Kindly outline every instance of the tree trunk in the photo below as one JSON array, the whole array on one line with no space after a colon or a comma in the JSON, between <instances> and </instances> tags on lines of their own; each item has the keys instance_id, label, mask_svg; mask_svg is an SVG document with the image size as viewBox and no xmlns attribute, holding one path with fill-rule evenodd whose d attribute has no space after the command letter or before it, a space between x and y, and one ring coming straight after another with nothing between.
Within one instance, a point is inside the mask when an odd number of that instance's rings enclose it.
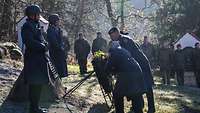
<instances>
[{"instance_id":1,"label":"tree trunk","mask_svg":"<svg viewBox=\"0 0 200 113\"><path fill-rule=\"evenodd\" d=\"M12 7L12 0L5 0L3 6L3 10L2 15L0 29L1 27L0 31L1 35L1 41L3 36L4 37L7 38L2 40L11 40L11 36L13 36L14 32L13 28L14 28L13 18Z\"/></svg>"},{"instance_id":2,"label":"tree trunk","mask_svg":"<svg viewBox=\"0 0 200 113\"><path fill-rule=\"evenodd\" d=\"M121 20L121 28L119 28L123 31L125 26L124 17L124 2L126 1L122 0L121 1L121 16L120 14Z\"/></svg>"},{"instance_id":3,"label":"tree trunk","mask_svg":"<svg viewBox=\"0 0 200 113\"><path fill-rule=\"evenodd\" d=\"M117 23L117 19L115 19L112 8L111 1L109 0L105 0L107 9L108 15L111 21L112 26L115 27L116 27L118 22Z\"/></svg>"}]
</instances>

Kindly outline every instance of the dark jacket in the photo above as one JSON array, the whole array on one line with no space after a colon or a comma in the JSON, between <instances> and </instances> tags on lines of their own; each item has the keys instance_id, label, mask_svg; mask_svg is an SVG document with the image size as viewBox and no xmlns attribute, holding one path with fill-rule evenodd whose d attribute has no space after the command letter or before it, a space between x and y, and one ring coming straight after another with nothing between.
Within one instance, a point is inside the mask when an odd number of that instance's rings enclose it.
<instances>
[{"instance_id":1,"label":"dark jacket","mask_svg":"<svg viewBox=\"0 0 200 113\"><path fill-rule=\"evenodd\" d=\"M174 54L174 66L175 70L184 70L184 60L185 62L184 57L183 50L176 50Z\"/></svg>"},{"instance_id":2,"label":"dark jacket","mask_svg":"<svg viewBox=\"0 0 200 113\"><path fill-rule=\"evenodd\" d=\"M66 77L67 75L67 69L66 56L64 43L63 39L62 30L59 28L55 26L51 25L49 25L49 27L47 31L47 39L49 44L49 48L51 60L52 62L55 66L58 73L60 77Z\"/></svg>"},{"instance_id":3,"label":"dark jacket","mask_svg":"<svg viewBox=\"0 0 200 113\"><path fill-rule=\"evenodd\" d=\"M87 59L88 55L90 52L90 46L87 40L85 39L77 39L75 42L74 47L74 51L76 55L76 58L79 59Z\"/></svg>"},{"instance_id":4,"label":"dark jacket","mask_svg":"<svg viewBox=\"0 0 200 113\"><path fill-rule=\"evenodd\" d=\"M94 53L98 51L101 51L106 52L107 48L107 41L105 39L101 38L97 38L93 41L92 46L92 53Z\"/></svg>"},{"instance_id":5,"label":"dark jacket","mask_svg":"<svg viewBox=\"0 0 200 113\"><path fill-rule=\"evenodd\" d=\"M155 49L153 45L150 43L145 44L143 43L140 47L143 52L149 60L151 64L154 64L155 63L156 57L155 58L156 54L155 56L156 52L155 54Z\"/></svg>"},{"instance_id":6,"label":"dark jacket","mask_svg":"<svg viewBox=\"0 0 200 113\"><path fill-rule=\"evenodd\" d=\"M200 49L199 48L195 48L193 52L192 58L193 62L194 70L200 70Z\"/></svg>"},{"instance_id":7,"label":"dark jacket","mask_svg":"<svg viewBox=\"0 0 200 113\"><path fill-rule=\"evenodd\" d=\"M144 75L145 84L147 88L152 88L152 86L154 83L152 74L151 69L151 67L148 59L141 50L138 44L133 41L130 37L123 35L121 35L119 39L120 43L121 46L130 52L132 57L138 62L141 68Z\"/></svg>"},{"instance_id":8,"label":"dark jacket","mask_svg":"<svg viewBox=\"0 0 200 113\"><path fill-rule=\"evenodd\" d=\"M28 19L27 18L27 22L23 25L21 33L23 42L24 43L26 47L24 57L24 67L25 81L29 84L44 84L48 83L48 70L47 65L48 57L46 57L48 53L48 51L47 47L45 43L44 37L42 35L39 22L36 22L32 20Z\"/></svg>"},{"instance_id":9,"label":"dark jacket","mask_svg":"<svg viewBox=\"0 0 200 113\"><path fill-rule=\"evenodd\" d=\"M110 49L109 51L110 55L108 59L108 61L105 67L106 68L106 72L113 72L117 74L116 79L117 77L117 79L114 90L114 94L116 94L120 96L133 96L139 94L143 94L145 91L144 79L142 71L139 65L135 59L131 57L131 54L126 50L122 48L117 48L113 49Z\"/></svg>"},{"instance_id":10,"label":"dark jacket","mask_svg":"<svg viewBox=\"0 0 200 113\"><path fill-rule=\"evenodd\" d=\"M171 70L172 67L174 67L174 58L173 51L170 50L170 48L160 48L159 51L158 56L158 60L161 72L163 70L167 70L167 71Z\"/></svg>"}]
</instances>

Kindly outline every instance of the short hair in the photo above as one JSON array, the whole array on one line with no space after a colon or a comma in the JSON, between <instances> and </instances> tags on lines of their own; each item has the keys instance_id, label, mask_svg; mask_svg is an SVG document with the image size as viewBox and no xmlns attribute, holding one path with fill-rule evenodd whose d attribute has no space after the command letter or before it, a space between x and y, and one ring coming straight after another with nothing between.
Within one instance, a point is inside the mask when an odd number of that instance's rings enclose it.
<instances>
[{"instance_id":1,"label":"short hair","mask_svg":"<svg viewBox=\"0 0 200 113\"><path fill-rule=\"evenodd\" d=\"M177 47L181 47L181 44L178 44L176 47L179 48Z\"/></svg>"},{"instance_id":2,"label":"short hair","mask_svg":"<svg viewBox=\"0 0 200 113\"><path fill-rule=\"evenodd\" d=\"M120 31L120 34L126 35L130 35L129 34L128 32Z\"/></svg>"},{"instance_id":3,"label":"short hair","mask_svg":"<svg viewBox=\"0 0 200 113\"><path fill-rule=\"evenodd\" d=\"M101 35L102 33L101 32L97 32L97 35Z\"/></svg>"},{"instance_id":4,"label":"short hair","mask_svg":"<svg viewBox=\"0 0 200 113\"><path fill-rule=\"evenodd\" d=\"M195 48L199 43L198 41L196 44L195 42Z\"/></svg>"},{"instance_id":5,"label":"short hair","mask_svg":"<svg viewBox=\"0 0 200 113\"><path fill-rule=\"evenodd\" d=\"M113 27L109 30L108 34L111 34L115 32L119 32L119 29L117 27Z\"/></svg>"},{"instance_id":6,"label":"short hair","mask_svg":"<svg viewBox=\"0 0 200 113\"><path fill-rule=\"evenodd\" d=\"M146 36L144 36L144 38L149 38Z\"/></svg>"},{"instance_id":7,"label":"short hair","mask_svg":"<svg viewBox=\"0 0 200 113\"><path fill-rule=\"evenodd\" d=\"M79 37L84 35L82 34L84 33L79 33L78 35Z\"/></svg>"}]
</instances>

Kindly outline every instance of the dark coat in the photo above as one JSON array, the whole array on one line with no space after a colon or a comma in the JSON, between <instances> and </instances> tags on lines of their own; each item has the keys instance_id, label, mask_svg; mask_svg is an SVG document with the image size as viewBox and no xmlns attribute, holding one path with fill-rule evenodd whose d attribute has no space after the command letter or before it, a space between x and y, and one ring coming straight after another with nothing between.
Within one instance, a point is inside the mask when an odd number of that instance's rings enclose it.
<instances>
[{"instance_id":1,"label":"dark coat","mask_svg":"<svg viewBox=\"0 0 200 113\"><path fill-rule=\"evenodd\" d=\"M155 58L156 54L155 49L153 45L154 44L148 43L146 44L142 43L144 44L140 45L140 47L143 52L149 60L151 64L151 66L155 64L156 56Z\"/></svg>"},{"instance_id":2,"label":"dark coat","mask_svg":"<svg viewBox=\"0 0 200 113\"><path fill-rule=\"evenodd\" d=\"M101 51L106 52L107 48L107 41L105 39L101 38L97 38L93 41L92 46L92 53L94 53L98 51Z\"/></svg>"},{"instance_id":3,"label":"dark coat","mask_svg":"<svg viewBox=\"0 0 200 113\"><path fill-rule=\"evenodd\" d=\"M139 64L141 68L144 75L145 84L147 88L152 88L152 86L154 83L152 74L151 69L151 67L148 59L141 50L138 44L133 41L130 37L123 35L121 35L119 39L120 43L121 46L130 52L132 56Z\"/></svg>"},{"instance_id":4,"label":"dark coat","mask_svg":"<svg viewBox=\"0 0 200 113\"><path fill-rule=\"evenodd\" d=\"M39 22L36 22L28 19L26 23L23 25L21 34L22 36L23 43L24 43L26 47L24 57L24 67L25 81L29 84L44 84L48 83L48 67L47 65L48 57L46 57L48 53L48 49L46 45L46 43L40 29L40 25Z\"/></svg>"},{"instance_id":5,"label":"dark coat","mask_svg":"<svg viewBox=\"0 0 200 113\"><path fill-rule=\"evenodd\" d=\"M174 66L175 70L184 70L184 60L185 62L184 57L183 50L176 50L174 54Z\"/></svg>"},{"instance_id":6,"label":"dark coat","mask_svg":"<svg viewBox=\"0 0 200 113\"><path fill-rule=\"evenodd\" d=\"M52 25L50 25L47 31L47 39L49 44L49 48L51 60L52 62L55 66L58 73L60 77L66 77L68 73L67 70L66 56L64 43L63 39L62 30L59 28Z\"/></svg>"},{"instance_id":7,"label":"dark coat","mask_svg":"<svg viewBox=\"0 0 200 113\"><path fill-rule=\"evenodd\" d=\"M106 67L106 72L113 72L117 74L116 79L117 77L117 79L114 90L114 94L116 95L116 94L120 96L129 96L127 97L133 96L139 94L143 94L145 91L144 79L142 71L139 65L135 59L131 57L131 54L126 50L122 48L116 48L114 49L110 49L109 51L110 55L108 59L108 61L105 67Z\"/></svg>"},{"instance_id":8,"label":"dark coat","mask_svg":"<svg viewBox=\"0 0 200 113\"><path fill-rule=\"evenodd\" d=\"M90 52L90 46L87 40L85 39L77 39L75 42L74 47L74 51L76 55L76 58L79 59L87 59L88 55Z\"/></svg>"},{"instance_id":9,"label":"dark coat","mask_svg":"<svg viewBox=\"0 0 200 113\"><path fill-rule=\"evenodd\" d=\"M200 49L199 48L195 48L193 52L192 58L193 62L194 70L200 70Z\"/></svg>"},{"instance_id":10,"label":"dark coat","mask_svg":"<svg viewBox=\"0 0 200 113\"><path fill-rule=\"evenodd\" d=\"M158 58L159 65L160 67L161 72L162 70L169 71L173 68L171 67L174 67L174 54L173 50L172 50L169 48L163 48L163 47L159 49Z\"/></svg>"}]
</instances>

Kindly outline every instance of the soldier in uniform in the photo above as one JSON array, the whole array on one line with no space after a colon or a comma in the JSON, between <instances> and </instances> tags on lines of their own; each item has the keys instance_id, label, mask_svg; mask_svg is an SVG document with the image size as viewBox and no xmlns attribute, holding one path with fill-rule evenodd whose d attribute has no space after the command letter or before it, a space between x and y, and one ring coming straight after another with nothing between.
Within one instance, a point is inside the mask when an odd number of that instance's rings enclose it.
<instances>
[{"instance_id":1,"label":"soldier in uniform","mask_svg":"<svg viewBox=\"0 0 200 113\"><path fill-rule=\"evenodd\" d=\"M200 60L200 45L198 42L197 44L196 42L195 47L193 54L193 58L191 59L193 59L194 71L196 79L197 85L200 89L200 62L199 64Z\"/></svg>"},{"instance_id":2,"label":"soldier in uniform","mask_svg":"<svg viewBox=\"0 0 200 113\"><path fill-rule=\"evenodd\" d=\"M60 78L65 77L68 75L67 70L66 55L64 43L63 38L63 33L59 25L59 23L60 19L58 14L53 14L49 16L49 26L47 32L47 38L49 46L50 55L52 63L54 64L58 73L60 77Z\"/></svg>"},{"instance_id":3,"label":"soldier in uniform","mask_svg":"<svg viewBox=\"0 0 200 113\"><path fill-rule=\"evenodd\" d=\"M142 45L140 45L140 47L145 55L146 55L149 60L152 67L155 67L155 50L153 45L148 41L148 37L146 36L144 36L144 40Z\"/></svg>"},{"instance_id":4,"label":"soldier in uniform","mask_svg":"<svg viewBox=\"0 0 200 113\"><path fill-rule=\"evenodd\" d=\"M47 63L49 59L48 58L48 48L45 41L43 35L42 37L42 33L39 21L40 17L41 10L39 6L35 5L29 5L25 10L25 14L28 18L24 25L23 25L21 33L23 42L24 43L26 47L24 57L24 74L25 78L24 78L26 83L29 87L29 91L30 109L30 113L46 113L40 109L38 103L39 105L39 102L41 91L43 85L48 84L49 81L48 76L48 68Z\"/></svg>"},{"instance_id":5,"label":"soldier in uniform","mask_svg":"<svg viewBox=\"0 0 200 113\"><path fill-rule=\"evenodd\" d=\"M174 57L174 66L177 78L177 82L179 86L183 86L184 84L184 57L183 50L181 48L181 44L178 44L177 46L177 50L175 50Z\"/></svg>"},{"instance_id":6,"label":"soldier in uniform","mask_svg":"<svg viewBox=\"0 0 200 113\"><path fill-rule=\"evenodd\" d=\"M97 38L93 40L92 47L92 51L93 55L95 52L100 51L106 52L107 48L107 42L102 36L101 32L98 32L97 34Z\"/></svg>"},{"instance_id":7,"label":"soldier in uniform","mask_svg":"<svg viewBox=\"0 0 200 113\"><path fill-rule=\"evenodd\" d=\"M132 56L139 64L142 70L144 77L145 85L147 89L146 96L147 94L148 106L148 113L154 113L155 111L154 101L153 90L152 88L154 83L150 64L147 58L144 54L139 47L139 45L132 40L129 36L120 34L118 28L114 27L112 28L111 28L109 32L108 32L110 36L113 41L119 41L120 44L122 48L124 48L130 52ZM144 98L139 98L142 99L143 99ZM140 100L142 101L144 100Z\"/></svg>"},{"instance_id":8,"label":"soldier in uniform","mask_svg":"<svg viewBox=\"0 0 200 113\"><path fill-rule=\"evenodd\" d=\"M115 41L111 42L111 47L109 51L109 57L107 63L105 67L107 67L105 69L108 74L106 75L109 75L109 73L116 73L116 77L117 79L114 87L113 96L116 112L117 113L124 113L124 102L123 98L126 97L132 101L132 106L134 102L133 111L136 113L143 113L143 100L141 95L145 92L145 90L144 79L142 71L138 63L137 62L131 55L128 51L121 47L118 41Z\"/></svg>"},{"instance_id":9,"label":"soldier in uniform","mask_svg":"<svg viewBox=\"0 0 200 113\"><path fill-rule=\"evenodd\" d=\"M167 47L169 46L165 44L161 44L161 48L159 50L158 56L158 60L160 68L161 75L163 84L167 84L168 85L170 84L170 80L171 66L172 65L174 64L171 60L172 55L169 47Z\"/></svg>"},{"instance_id":10,"label":"soldier in uniform","mask_svg":"<svg viewBox=\"0 0 200 113\"><path fill-rule=\"evenodd\" d=\"M84 37L82 33L79 33L79 37L75 42L74 47L74 51L76 55L76 58L78 61L79 66L80 70L80 74L82 75L86 73L87 73L87 58L90 52L90 46L88 42Z\"/></svg>"}]
</instances>

